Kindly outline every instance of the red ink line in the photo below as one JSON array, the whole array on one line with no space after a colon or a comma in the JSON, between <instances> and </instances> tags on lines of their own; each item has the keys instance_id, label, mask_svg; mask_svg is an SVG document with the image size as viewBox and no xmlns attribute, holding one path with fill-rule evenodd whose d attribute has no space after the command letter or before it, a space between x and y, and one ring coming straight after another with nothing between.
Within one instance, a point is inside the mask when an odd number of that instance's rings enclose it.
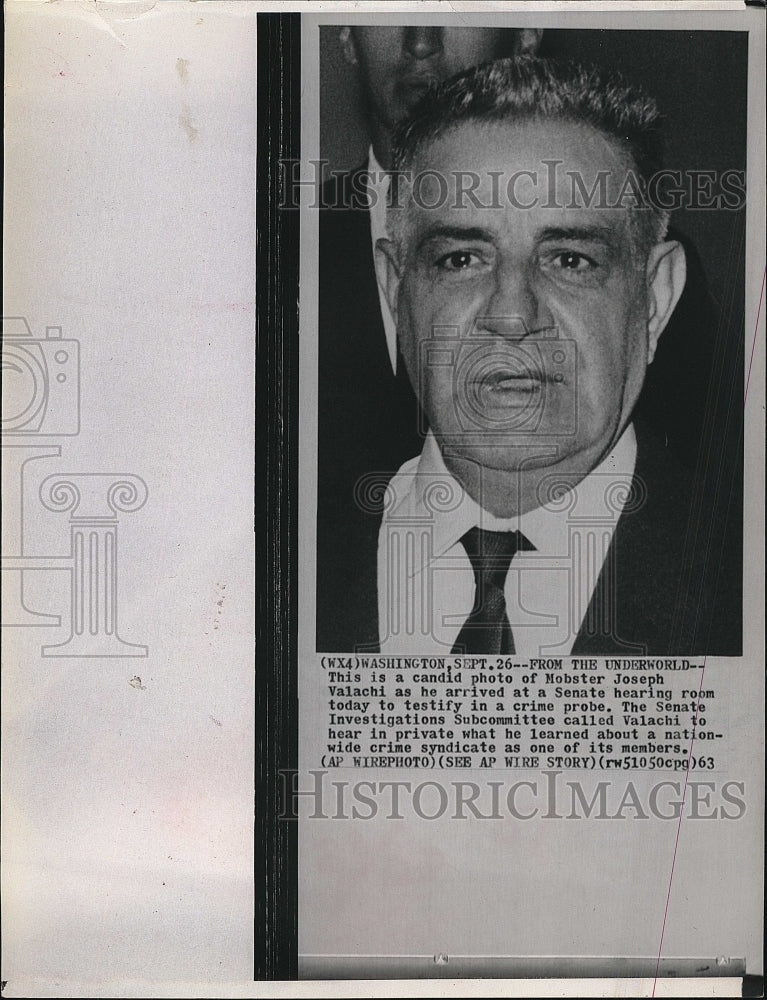
<instances>
[{"instance_id":1,"label":"red ink line","mask_svg":"<svg viewBox=\"0 0 767 1000\"><path fill-rule=\"evenodd\" d=\"M749 384L758 327L765 284L765 276L767 273L767 269L763 273L763 277L756 320L754 333L752 341L752 345L748 371L747 375L745 392L744 397L744 407L747 397Z\"/></svg>"},{"instance_id":2,"label":"red ink line","mask_svg":"<svg viewBox=\"0 0 767 1000\"><path fill-rule=\"evenodd\" d=\"M698 715L701 698L700 698L705 672L707 655L703 657L703 663L695 712L693 718L693 726L688 757L682 801L677 829L664 914L651 996L655 997L666 925L677 853L678 848L686 798L686 793L688 784Z\"/></svg>"}]
</instances>

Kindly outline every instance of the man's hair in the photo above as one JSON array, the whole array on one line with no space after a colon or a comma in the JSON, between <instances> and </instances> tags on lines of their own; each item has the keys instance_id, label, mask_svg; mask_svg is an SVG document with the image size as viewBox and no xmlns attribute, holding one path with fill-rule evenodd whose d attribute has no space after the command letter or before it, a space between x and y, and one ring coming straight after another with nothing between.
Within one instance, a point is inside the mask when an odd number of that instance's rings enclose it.
<instances>
[{"instance_id":1,"label":"man's hair","mask_svg":"<svg viewBox=\"0 0 767 1000\"><path fill-rule=\"evenodd\" d=\"M647 182L662 165L661 116L653 99L618 73L606 73L595 66L523 55L499 60L474 67L455 76L428 92L394 133L393 170L407 176L418 153L425 147L454 128L465 123L499 123L556 119L589 125L611 139L626 154L629 166L634 172L641 196L642 207L629 206L635 246L643 250L664 239L669 215L646 198Z\"/></svg>"}]
</instances>

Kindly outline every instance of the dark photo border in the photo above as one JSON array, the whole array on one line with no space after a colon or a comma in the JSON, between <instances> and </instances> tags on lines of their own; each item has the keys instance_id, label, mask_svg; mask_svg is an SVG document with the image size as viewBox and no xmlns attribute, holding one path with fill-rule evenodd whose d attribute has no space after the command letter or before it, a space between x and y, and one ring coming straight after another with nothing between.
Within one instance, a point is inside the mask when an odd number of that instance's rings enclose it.
<instances>
[{"instance_id":1,"label":"dark photo border","mask_svg":"<svg viewBox=\"0 0 767 1000\"><path fill-rule=\"evenodd\" d=\"M256 471L255 482L256 600L255 882L254 973L255 980L294 980L298 973L297 916L298 882L297 859L297 822L281 821L280 771L297 769L298 753L297 646L298 425L298 311L299 213L279 211L279 160L300 157L301 15L293 14L257 14L257 112L258 144L256 163L257 206L256 211Z\"/></svg>"}]
</instances>

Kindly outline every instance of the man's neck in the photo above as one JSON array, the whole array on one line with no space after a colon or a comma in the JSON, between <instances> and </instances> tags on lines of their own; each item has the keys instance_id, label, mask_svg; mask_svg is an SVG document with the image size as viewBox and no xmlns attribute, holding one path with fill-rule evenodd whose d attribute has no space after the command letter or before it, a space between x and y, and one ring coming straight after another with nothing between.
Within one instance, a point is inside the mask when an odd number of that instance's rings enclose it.
<instances>
[{"instance_id":1,"label":"man's neck","mask_svg":"<svg viewBox=\"0 0 767 1000\"><path fill-rule=\"evenodd\" d=\"M601 452L582 453L573 458L554 463L515 470L501 469L467 460L446 449L442 450L443 459L447 468L480 507L497 518L510 519L520 516L556 500L563 489L573 489L604 462L617 454L620 447L625 447L628 434L633 442L633 431L630 424L612 444Z\"/></svg>"}]
</instances>

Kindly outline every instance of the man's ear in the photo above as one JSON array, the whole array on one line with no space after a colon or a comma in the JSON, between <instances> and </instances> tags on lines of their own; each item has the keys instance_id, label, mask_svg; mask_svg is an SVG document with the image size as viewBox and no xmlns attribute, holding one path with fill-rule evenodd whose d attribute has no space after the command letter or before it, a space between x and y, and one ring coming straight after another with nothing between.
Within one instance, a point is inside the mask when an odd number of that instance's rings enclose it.
<instances>
[{"instance_id":1,"label":"man's ear","mask_svg":"<svg viewBox=\"0 0 767 1000\"><path fill-rule=\"evenodd\" d=\"M358 57L351 26L343 26L339 33L339 39L345 60L351 65L358 66Z\"/></svg>"},{"instance_id":2,"label":"man's ear","mask_svg":"<svg viewBox=\"0 0 767 1000\"><path fill-rule=\"evenodd\" d=\"M665 241L652 247L648 256L646 271L648 306L647 328L648 332L648 364L652 362L660 336L667 324L684 288L686 277L686 258L684 249L678 241Z\"/></svg>"},{"instance_id":3,"label":"man's ear","mask_svg":"<svg viewBox=\"0 0 767 1000\"><path fill-rule=\"evenodd\" d=\"M543 29L517 29L517 35L515 47L515 55L535 55L540 45L543 34Z\"/></svg>"},{"instance_id":4,"label":"man's ear","mask_svg":"<svg viewBox=\"0 0 767 1000\"><path fill-rule=\"evenodd\" d=\"M378 284L383 291L387 301L393 318L396 325L397 319L397 306L401 272L397 250L392 241L386 238L379 238L375 246L375 267Z\"/></svg>"}]
</instances>

